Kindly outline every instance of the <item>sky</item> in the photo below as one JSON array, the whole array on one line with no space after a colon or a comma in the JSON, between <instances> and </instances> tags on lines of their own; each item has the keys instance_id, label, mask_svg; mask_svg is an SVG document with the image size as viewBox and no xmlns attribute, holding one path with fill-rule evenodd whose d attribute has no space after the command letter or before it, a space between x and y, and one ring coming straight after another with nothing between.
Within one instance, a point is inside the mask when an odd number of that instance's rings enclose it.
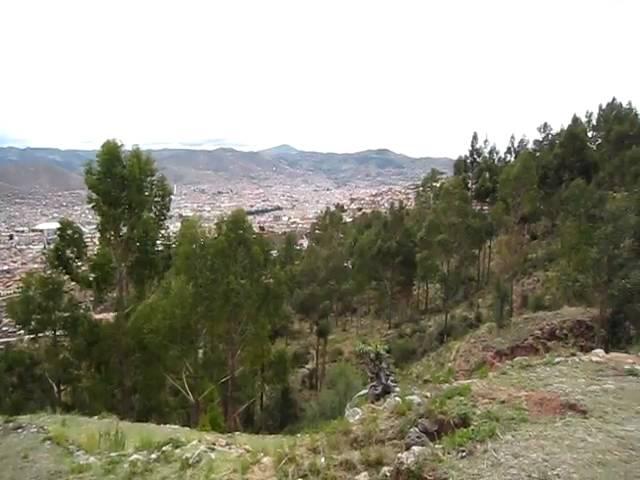
<instances>
[{"instance_id":1,"label":"sky","mask_svg":"<svg viewBox=\"0 0 640 480\"><path fill-rule=\"evenodd\" d=\"M207 147L226 146L255 150L285 143L306 150L346 152L385 147L412 156L457 156L466 150L473 130L504 148L511 133L535 137L536 127L546 120L556 128L568 123L573 113L583 114L614 97L640 104L640 65L638 49L639 0L471 0L423 1L330 0L128 1L1 0L0 11L0 145L96 148L107 138L117 138L127 145Z\"/></svg>"}]
</instances>

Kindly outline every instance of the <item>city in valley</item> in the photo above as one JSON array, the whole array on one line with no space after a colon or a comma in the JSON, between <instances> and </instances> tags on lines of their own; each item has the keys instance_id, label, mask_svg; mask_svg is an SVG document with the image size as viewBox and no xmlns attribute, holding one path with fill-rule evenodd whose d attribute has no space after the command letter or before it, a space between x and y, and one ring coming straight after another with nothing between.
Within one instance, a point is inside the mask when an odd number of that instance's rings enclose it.
<instances>
[{"instance_id":1,"label":"city in valley","mask_svg":"<svg viewBox=\"0 0 640 480\"><path fill-rule=\"evenodd\" d=\"M363 211L386 208L393 202L411 204L415 182L399 179L395 182L382 183L370 180L355 180L349 183L332 181L331 179L301 175L288 181L281 176L252 180L240 179L210 184L173 185L172 205L169 226L173 233L177 232L182 218L196 216L206 225L212 225L223 215L240 208L246 210L255 227L260 231L278 233L294 231L299 233L301 245L304 245L304 233L322 209L337 204L344 205L347 219ZM86 190L58 191L7 191L0 194L0 315L1 323L0 338L15 336L15 330L5 317L3 305L6 299L17 294L22 276L30 270L42 268L44 263L43 252L54 237L58 220L68 218L82 226L89 247L95 247L97 240L96 217L87 202Z\"/></svg>"}]
</instances>

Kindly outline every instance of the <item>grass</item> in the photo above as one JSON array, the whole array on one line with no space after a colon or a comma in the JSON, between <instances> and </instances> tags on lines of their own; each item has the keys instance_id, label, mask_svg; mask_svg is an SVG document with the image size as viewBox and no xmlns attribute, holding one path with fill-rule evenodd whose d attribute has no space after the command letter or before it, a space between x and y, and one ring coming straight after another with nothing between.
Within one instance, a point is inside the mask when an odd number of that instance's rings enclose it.
<instances>
[{"instance_id":1,"label":"grass","mask_svg":"<svg viewBox=\"0 0 640 480\"><path fill-rule=\"evenodd\" d=\"M640 386L636 379L624 376L618 367L571 359L557 364L543 360L533 363L525 370L517 368L504 369L502 375L493 376L487 386L517 390L554 392L567 400L580 400L588 410L587 418L573 415L530 418L524 407L508 404L492 405L491 414L497 416L497 430L494 436L491 418L475 418L473 431L457 431L452 437L442 439L446 448L459 448L484 438L488 446L477 450L462 462L453 456L448 457L445 466L451 478L460 480L490 478L513 480L521 478L525 472L536 478L578 478L594 480L598 479L635 478L640 467L640 418L637 414L637 406L640 401Z\"/></svg>"},{"instance_id":2,"label":"grass","mask_svg":"<svg viewBox=\"0 0 640 480\"><path fill-rule=\"evenodd\" d=\"M50 431L46 437L56 449L59 458L55 463L65 467L67 473L59 478L156 478L160 479L181 478L206 478L237 479L244 478L263 455L273 457L296 443L296 437L281 435L219 434L202 432L180 427L118 421L113 417L103 418L87 418L70 415L56 415L36 414L17 418L20 422L45 426ZM169 454L179 448L183 448L194 440L198 440L201 445L209 445L221 440L231 447L240 447L247 450L239 455L223 450L216 450L214 459L206 458L194 465L181 462L181 458ZM174 448L155 461L126 462L128 458L136 452L146 458L153 452L158 452L169 443ZM74 460L69 450L70 445L79 448L99 461L97 465L83 464ZM50 478L43 474L32 478ZM117 457L109 454L120 453Z\"/></svg>"}]
</instances>

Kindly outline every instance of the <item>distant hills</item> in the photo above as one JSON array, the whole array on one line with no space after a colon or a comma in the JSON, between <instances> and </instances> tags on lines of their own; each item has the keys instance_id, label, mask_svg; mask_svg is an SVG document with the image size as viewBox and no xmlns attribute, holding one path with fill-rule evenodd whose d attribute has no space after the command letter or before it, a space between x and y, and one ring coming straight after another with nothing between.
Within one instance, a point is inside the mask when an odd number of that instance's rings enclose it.
<instances>
[{"instance_id":1,"label":"distant hills","mask_svg":"<svg viewBox=\"0 0 640 480\"><path fill-rule=\"evenodd\" d=\"M211 150L183 149L149 149L160 169L173 184L212 184L236 180L241 178L258 180L273 177L316 176L340 183L367 181L383 183L417 180L434 167L446 172L451 172L452 159L427 157L414 158L384 149L363 151L354 153L329 153L300 151L286 144L264 150L247 152L230 148L219 148ZM83 165L95 158L96 150L66 150L50 148L28 148L0 147L0 192L37 190L54 191L64 191L84 188L83 175Z\"/></svg>"}]
</instances>

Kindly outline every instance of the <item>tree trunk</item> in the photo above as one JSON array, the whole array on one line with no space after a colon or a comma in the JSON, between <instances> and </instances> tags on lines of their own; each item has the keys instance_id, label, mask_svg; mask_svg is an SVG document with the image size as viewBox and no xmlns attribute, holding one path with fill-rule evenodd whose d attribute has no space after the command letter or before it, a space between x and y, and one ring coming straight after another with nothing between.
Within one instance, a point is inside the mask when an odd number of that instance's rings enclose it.
<instances>
[{"instance_id":1,"label":"tree trunk","mask_svg":"<svg viewBox=\"0 0 640 480\"><path fill-rule=\"evenodd\" d=\"M316 391L319 392L320 390L320 367L319 363L320 355L320 337L316 333L315 361L315 383Z\"/></svg>"},{"instance_id":2,"label":"tree trunk","mask_svg":"<svg viewBox=\"0 0 640 480\"><path fill-rule=\"evenodd\" d=\"M324 338L323 340L322 357L322 363L320 379L320 386L319 390L321 391L323 386L326 374L327 354L328 338Z\"/></svg>"},{"instance_id":3,"label":"tree trunk","mask_svg":"<svg viewBox=\"0 0 640 480\"><path fill-rule=\"evenodd\" d=\"M200 422L201 414L201 403L200 399L196 398L191 404L190 415L190 424L191 428L197 428Z\"/></svg>"},{"instance_id":4,"label":"tree trunk","mask_svg":"<svg viewBox=\"0 0 640 480\"><path fill-rule=\"evenodd\" d=\"M480 291L481 287L482 266L483 260L483 247L478 250L477 264L476 279L476 285L477 291Z\"/></svg>"},{"instance_id":5,"label":"tree trunk","mask_svg":"<svg viewBox=\"0 0 640 480\"><path fill-rule=\"evenodd\" d=\"M491 266L492 252L492 240L490 239L488 243L488 250L486 271L485 280L485 284L489 283L490 277Z\"/></svg>"},{"instance_id":6,"label":"tree trunk","mask_svg":"<svg viewBox=\"0 0 640 480\"><path fill-rule=\"evenodd\" d=\"M392 317L391 313L392 295L391 289L388 283L386 281L385 284L385 289L387 294L386 297L386 313L387 317L388 329L391 330L392 328Z\"/></svg>"},{"instance_id":7,"label":"tree trunk","mask_svg":"<svg viewBox=\"0 0 640 480\"><path fill-rule=\"evenodd\" d=\"M515 279L513 276L510 281L509 303L509 318L513 317L514 315L514 293Z\"/></svg>"},{"instance_id":8,"label":"tree trunk","mask_svg":"<svg viewBox=\"0 0 640 480\"><path fill-rule=\"evenodd\" d=\"M607 353L610 349L610 344L608 319L608 314L607 297L606 293L601 293L599 302L598 303L598 320L601 332L602 340L601 342L604 349Z\"/></svg>"},{"instance_id":9,"label":"tree trunk","mask_svg":"<svg viewBox=\"0 0 640 480\"><path fill-rule=\"evenodd\" d=\"M260 389L259 408L260 416L259 414L260 427L260 431L264 430L264 403L265 381L265 366L264 359L261 363L260 372Z\"/></svg>"},{"instance_id":10,"label":"tree trunk","mask_svg":"<svg viewBox=\"0 0 640 480\"><path fill-rule=\"evenodd\" d=\"M430 297L429 282L425 282L425 311L427 319L429 318L429 314L430 304L429 305Z\"/></svg>"},{"instance_id":11,"label":"tree trunk","mask_svg":"<svg viewBox=\"0 0 640 480\"><path fill-rule=\"evenodd\" d=\"M227 365L229 372L227 381L226 396L226 404L225 419L226 427L229 432L237 431L237 422L235 416L235 406L234 397L236 369L235 348L230 348L227 354Z\"/></svg>"}]
</instances>

